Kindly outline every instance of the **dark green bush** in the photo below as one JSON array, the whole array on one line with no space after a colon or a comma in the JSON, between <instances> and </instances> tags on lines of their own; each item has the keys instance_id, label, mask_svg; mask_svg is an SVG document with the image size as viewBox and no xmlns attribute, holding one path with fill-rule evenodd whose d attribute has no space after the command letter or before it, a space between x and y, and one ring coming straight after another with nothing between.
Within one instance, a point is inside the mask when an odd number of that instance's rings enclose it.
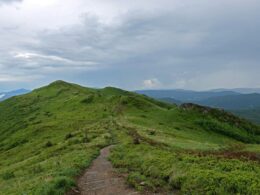
<instances>
[{"instance_id":1,"label":"dark green bush","mask_svg":"<svg viewBox=\"0 0 260 195\"><path fill-rule=\"evenodd\" d=\"M153 130L149 130L149 135L155 135L156 134L156 130L152 129Z\"/></svg>"},{"instance_id":2,"label":"dark green bush","mask_svg":"<svg viewBox=\"0 0 260 195\"><path fill-rule=\"evenodd\" d=\"M44 184L37 188L34 194L39 195L61 195L65 193L65 192L71 188L76 185L74 181L71 178L62 176L60 177L58 177L53 180L49 182Z\"/></svg>"},{"instance_id":3,"label":"dark green bush","mask_svg":"<svg viewBox=\"0 0 260 195\"><path fill-rule=\"evenodd\" d=\"M9 171L7 172L6 172L2 174L2 178L5 180L9 180L10 179L15 178L15 176L14 172L10 171Z\"/></svg>"},{"instance_id":4,"label":"dark green bush","mask_svg":"<svg viewBox=\"0 0 260 195\"><path fill-rule=\"evenodd\" d=\"M65 140L72 138L74 135L70 133L68 133L67 135L66 133Z\"/></svg>"},{"instance_id":5,"label":"dark green bush","mask_svg":"<svg viewBox=\"0 0 260 195\"><path fill-rule=\"evenodd\" d=\"M81 102L84 103L88 104L93 102L94 98L94 95L88 95L88 96L84 98Z\"/></svg>"},{"instance_id":6,"label":"dark green bush","mask_svg":"<svg viewBox=\"0 0 260 195\"><path fill-rule=\"evenodd\" d=\"M54 144L50 141L48 141L45 143L45 147L52 147L53 145Z\"/></svg>"},{"instance_id":7,"label":"dark green bush","mask_svg":"<svg viewBox=\"0 0 260 195\"><path fill-rule=\"evenodd\" d=\"M129 174L127 179L128 183L134 187L139 190L142 190L144 185L145 185L146 178L143 174L142 176L139 172L133 172Z\"/></svg>"},{"instance_id":8,"label":"dark green bush","mask_svg":"<svg viewBox=\"0 0 260 195\"><path fill-rule=\"evenodd\" d=\"M18 139L20 140L15 140L8 145L10 146L7 146L7 150L12 149L18 146L20 146L28 142L28 140L26 139Z\"/></svg>"}]
</instances>

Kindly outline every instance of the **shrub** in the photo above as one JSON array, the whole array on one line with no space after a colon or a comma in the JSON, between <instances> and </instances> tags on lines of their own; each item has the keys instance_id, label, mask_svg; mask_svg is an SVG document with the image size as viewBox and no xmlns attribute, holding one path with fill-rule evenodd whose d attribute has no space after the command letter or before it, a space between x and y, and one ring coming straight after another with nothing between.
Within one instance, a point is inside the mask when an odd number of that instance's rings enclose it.
<instances>
[{"instance_id":1,"label":"shrub","mask_svg":"<svg viewBox=\"0 0 260 195\"><path fill-rule=\"evenodd\" d=\"M9 144L11 145L7 146L7 150L11 149L24 144L28 142L28 140L26 139L22 139L20 140L16 140Z\"/></svg>"},{"instance_id":2,"label":"shrub","mask_svg":"<svg viewBox=\"0 0 260 195\"><path fill-rule=\"evenodd\" d=\"M82 143L82 140L77 138L73 138L68 141L68 145L71 145L78 144Z\"/></svg>"},{"instance_id":3,"label":"shrub","mask_svg":"<svg viewBox=\"0 0 260 195\"><path fill-rule=\"evenodd\" d=\"M71 179L67 177L61 176L60 176L49 182L42 185L37 189L36 190L34 194L39 195L60 195L65 193L66 191L75 186L75 182Z\"/></svg>"},{"instance_id":4,"label":"shrub","mask_svg":"<svg viewBox=\"0 0 260 195\"><path fill-rule=\"evenodd\" d=\"M147 118L147 116L143 114L141 115L140 116L140 117L145 118Z\"/></svg>"},{"instance_id":5,"label":"shrub","mask_svg":"<svg viewBox=\"0 0 260 195\"><path fill-rule=\"evenodd\" d=\"M89 143L90 141L90 139L87 133L86 132L83 138L82 137L82 142L85 143Z\"/></svg>"},{"instance_id":6,"label":"shrub","mask_svg":"<svg viewBox=\"0 0 260 195\"><path fill-rule=\"evenodd\" d=\"M14 178L15 176L13 172L12 171L8 171L4 173L3 173L2 177L4 180L8 180Z\"/></svg>"},{"instance_id":7,"label":"shrub","mask_svg":"<svg viewBox=\"0 0 260 195\"><path fill-rule=\"evenodd\" d=\"M88 96L84 98L81 102L84 103L88 104L93 102L94 98L94 95L88 95Z\"/></svg>"},{"instance_id":8,"label":"shrub","mask_svg":"<svg viewBox=\"0 0 260 195\"><path fill-rule=\"evenodd\" d=\"M153 130L149 130L149 135L155 135L156 133L156 131L152 129Z\"/></svg>"},{"instance_id":9,"label":"shrub","mask_svg":"<svg viewBox=\"0 0 260 195\"><path fill-rule=\"evenodd\" d=\"M140 144L140 141L138 137L134 137L133 140L133 144L137 145Z\"/></svg>"},{"instance_id":10,"label":"shrub","mask_svg":"<svg viewBox=\"0 0 260 195\"><path fill-rule=\"evenodd\" d=\"M45 147L52 147L53 145L54 144L50 141L48 141L45 143Z\"/></svg>"},{"instance_id":11,"label":"shrub","mask_svg":"<svg viewBox=\"0 0 260 195\"><path fill-rule=\"evenodd\" d=\"M142 190L144 185L145 185L145 182L146 178L143 174L142 176L139 172L133 172L129 174L127 179L128 183L134 187L139 190Z\"/></svg>"},{"instance_id":12,"label":"shrub","mask_svg":"<svg viewBox=\"0 0 260 195\"><path fill-rule=\"evenodd\" d=\"M45 116L50 117L52 116L52 113L48 111L47 110L44 114Z\"/></svg>"},{"instance_id":13,"label":"shrub","mask_svg":"<svg viewBox=\"0 0 260 195\"><path fill-rule=\"evenodd\" d=\"M69 139L73 137L73 134L70 133L66 134L65 139L65 140Z\"/></svg>"}]
</instances>

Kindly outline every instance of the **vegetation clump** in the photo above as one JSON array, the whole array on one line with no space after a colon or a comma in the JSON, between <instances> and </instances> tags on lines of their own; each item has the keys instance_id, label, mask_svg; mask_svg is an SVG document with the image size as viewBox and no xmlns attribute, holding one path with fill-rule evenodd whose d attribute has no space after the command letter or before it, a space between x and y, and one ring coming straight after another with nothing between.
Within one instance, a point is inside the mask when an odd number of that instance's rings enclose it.
<instances>
[{"instance_id":1,"label":"vegetation clump","mask_svg":"<svg viewBox=\"0 0 260 195\"><path fill-rule=\"evenodd\" d=\"M45 144L45 146L46 148L54 146L53 145L53 143L51 141L47 141Z\"/></svg>"},{"instance_id":2,"label":"vegetation clump","mask_svg":"<svg viewBox=\"0 0 260 195\"><path fill-rule=\"evenodd\" d=\"M15 176L13 172L11 171L6 171L8 172L4 172L2 175L2 179L4 180L8 180L14 178L15 178Z\"/></svg>"},{"instance_id":3,"label":"vegetation clump","mask_svg":"<svg viewBox=\"0 0 260 195\"><path fill-rule=\"evenodd\" d=\"M65 140L69 139L73 137L73 134L72 133L68 133L67 135L66 133Z\"/></svg>"},{"instance_id":4,"label":"vegetation clump","mask_svg":"<svg viewBox=\"0 0 260 195\"><path fill-rule=\"evenodd\" d=\"M87 104L92 103L94 99L94 95L89 95L82 100L81 101L82 103L86 103Z\"/></svg>"}]
</instances>

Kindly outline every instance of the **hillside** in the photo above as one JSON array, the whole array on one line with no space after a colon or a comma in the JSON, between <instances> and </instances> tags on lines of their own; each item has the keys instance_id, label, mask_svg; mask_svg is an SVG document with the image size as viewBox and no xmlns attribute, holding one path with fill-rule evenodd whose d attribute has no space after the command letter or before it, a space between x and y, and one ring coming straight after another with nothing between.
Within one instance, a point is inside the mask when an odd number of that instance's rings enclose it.
<instances>
[{"instance_id":1,"label":"hillside","mask_svg":"<svg viewBox=\"0 0 260 195\"><path fill-rule=\"evenodd\" d=\"M183 103L193 103L205 106L224 109L246 119L259 124L260 114L259 110L260 106L260 94L256 93L248 94L245 92L250 92L258 89L244 89L233 89L238 91L233 92L228 90L223 89L219 89L213 90L206 92L198 92L182 90L151 90L137 91L138 93L146 95L168 103L180 105ZM244 92L245 94L241 94L237 92L239 91Z\"/></svg>"},{"instance_id":2,"label":"hillside","mask_svg":"<svg viewBox=\"0 0 260 195\"><path fill-rule=\"evenodd\" d=\"M119 171L127 174L127 182L138 190L161 191L177 191L183 194L259 194L260 184L259 174L260 130L258 126L224 111L213 109L192 104L185 104L180 107L155 100L145 96L115 88L109 87L102 89L87 88L61 81L57 81L47 86L35 90L28 94L11 98L0 103L0 194L62 194L76 184L74 178L96 158L101 148L112 144L116 145L109 159Z\"/></svg>"},{"instance_id":3,"label":"hillside","mask_svg":"<svg viewBox=\"0 0 260 195\"><path fill-rule=\"evenodd\" d=\"M182 104L182 102L173 98L159 98L158 100L168 103L180 105Z\"/></svg>"}]
</instances>

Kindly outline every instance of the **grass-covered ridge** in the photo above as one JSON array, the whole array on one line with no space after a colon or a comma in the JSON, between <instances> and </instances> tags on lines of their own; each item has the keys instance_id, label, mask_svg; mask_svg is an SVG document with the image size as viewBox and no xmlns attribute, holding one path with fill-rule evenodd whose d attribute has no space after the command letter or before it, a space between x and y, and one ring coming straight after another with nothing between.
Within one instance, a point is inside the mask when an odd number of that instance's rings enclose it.
<instances>
[{"instance_id":1,"label":"grass-covered ridge","mask_svg":"<svg viewBox=\"0 0 260 195\"><path fill-rule=\"evenodd\" d=\"M73 178L89 165L98 154L100 148L112 144L117 144L110 159L119 170L129 173L128 182L140 190L148 188L155 191L159 189L171 191L177 190L185 194L201 194L205 193L220 194L244 193L257 194L260 182L257 176L259 173L260 131L258 126L223 111L190 105L177 106L164 103L141 95L110 87L102 89L95 89L87 88L61 81L56 82L25 95L12 98L0 103L0 194L62 194L75 184Z\"/></svg>"}]
</instances>

